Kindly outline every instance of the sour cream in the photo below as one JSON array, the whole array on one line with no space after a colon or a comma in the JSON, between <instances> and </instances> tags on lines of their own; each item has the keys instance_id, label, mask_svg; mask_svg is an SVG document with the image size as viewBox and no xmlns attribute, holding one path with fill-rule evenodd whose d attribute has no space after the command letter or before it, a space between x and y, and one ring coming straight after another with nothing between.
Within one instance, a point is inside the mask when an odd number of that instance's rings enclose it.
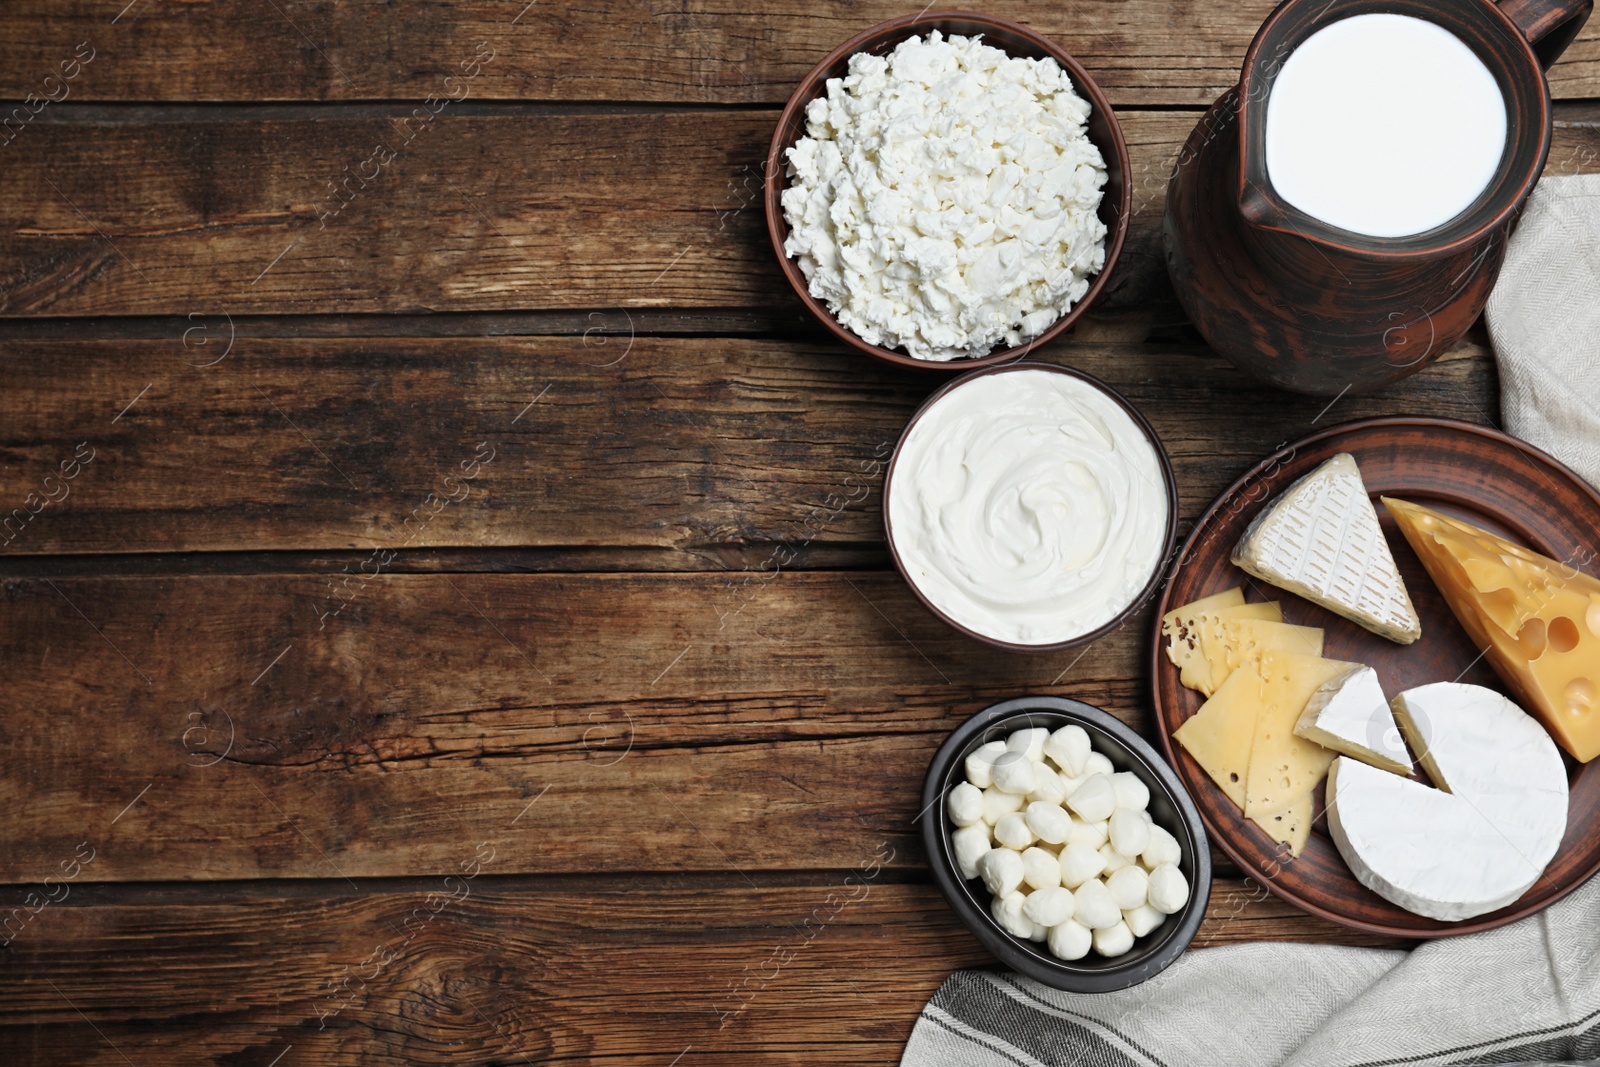
<instances>
[{"instance_id":1,"label":"sour cream","mask_svg":"<svg viewBox=\"0 0 1600 1067\"><path fill-rule=\"evenodd\" d=\"M1154 445L1123 407L1097 387L1069 374L1025 367L971 377L926 408L901 443L891 469L886 505L892 541L907 580L933 605L958 624L993 639L1024 645L1049 645L1079 637L1106 624L1136 600L1160 564L1170 518L1165 473Z\"/></svg>"}]
</instances>

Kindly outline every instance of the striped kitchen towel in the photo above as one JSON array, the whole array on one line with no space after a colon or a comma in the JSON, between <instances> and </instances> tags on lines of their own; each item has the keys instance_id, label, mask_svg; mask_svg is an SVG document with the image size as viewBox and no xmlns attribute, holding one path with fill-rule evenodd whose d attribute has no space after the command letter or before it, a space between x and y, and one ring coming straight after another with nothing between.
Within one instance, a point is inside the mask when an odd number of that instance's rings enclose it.
<instances>
[{"instance_id":1,"label":"striped kitchen towel","mask_svg":"<svg viewBox=\"0 0 1600 1067\"><path fill-rule=\"evenodd\" d=\"M941 986L916 1023L901 1061L904 1067L1172 1067L1383 1067L1600 1061L1600 878L1536 916L1491 932L1423 943L1410 952L1321 945L1258 943L1191 951L1154 979L1120 992L1095 995L1062 993L1010 972L958 971Z\"/></svg>"}]
</instances>

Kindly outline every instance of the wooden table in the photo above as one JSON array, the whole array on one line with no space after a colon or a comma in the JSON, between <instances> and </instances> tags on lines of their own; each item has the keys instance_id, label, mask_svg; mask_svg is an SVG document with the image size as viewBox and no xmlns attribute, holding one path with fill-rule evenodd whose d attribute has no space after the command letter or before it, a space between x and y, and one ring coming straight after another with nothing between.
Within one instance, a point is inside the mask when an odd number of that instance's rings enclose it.
<instances>
[{"instance_id":1,"label":"wooden table","mask_svg":"<svg viewBox=\"0 0 1600 1067\"><path fill-rule=\"evenodd\" d=\"M911 822L924 763L951 727L990 701L1032 691L1078 696L1148 730L1147 615L1081 652L1012 657L963 640L922 611L887 562L877 502L882 462L910 412L940 379L873 366L807 323L775 266L759 209L760 159L788 90L828 48L903 7L796 0L702 8L644 3L13 0L0 9L0 95L20 101L0 131L0 512L4 950L0 957L0 1062L86 1064L894 1063L920 1005L951 970L987 961L930 885ZM1303 399L1252 385L1200 344L1171 299L1157 241L1168 163L1202 107L1228 86L1269 3L994 3L991 12L1033 24L1083 60L1118 106L1133 153L1137 217L1116 285L1091 319L1043 355L1103 376L1149 415L1173 455L1185 524L1257 457L1315 424L1407 411L1493 422L1499 401L1483 336L1373 398ZM1255 939L1364 940L1298 913L1223 866L1197 947ZM1550 173L1600 170L1599 26L1551 74L1559 104Z\"/></svg>"}]
</instances>

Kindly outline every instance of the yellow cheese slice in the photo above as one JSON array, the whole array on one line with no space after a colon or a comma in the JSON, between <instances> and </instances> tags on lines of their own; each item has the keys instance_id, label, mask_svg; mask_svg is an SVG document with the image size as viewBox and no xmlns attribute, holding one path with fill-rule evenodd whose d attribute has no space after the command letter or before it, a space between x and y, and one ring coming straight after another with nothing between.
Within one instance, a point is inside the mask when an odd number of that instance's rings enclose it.
<instances>
[{"instance_id":1,"label":"yellow cheese slice","mask_svg":"<svg viewBox=\"0 0 1600 1067\"><path fill-rule=\"evenodd\" d=\"M1258 669L1253 661L1251 665L1261 675L1261 706L1252 743L1244 809L1247 818L1284 811L1309 796L1327 771L1335 753L1293 733L1299 718L1317 688L1354 665L1276 649L1267 649L1260 652Z\"/></svg>"},{"instance_id":2,"label":"yellow cheese slice","mask_svg":"<svg viewBox=\"0 0 1600 1067\"><path fill-rule=\"evenodd\" d=\"M1196 600L1172 610L1162 617L1162 634L1171 635L1180 624L1185 624L1199 614L1220 609L1238 606L1245 604L1242 588L1236 587Z\"/></svg>"},{"instance_id":3,"label":"yellow cheese slice","mask_svg":"<svg viewBox=\"0 0 1600 1067\"><path fill-rule=\"evenodd\" d=\"M1275 812L1257 814L1251 819L1274 840L1286 846L1292 856L1297 857L1301 854L1307 841L1314 818L1313 794L1309 791L1300 795L1285 808Z\"/></svg>"},{"instance_id":4,"label":"yellow cheese slice","mask_svg":"<svg viewBox=\"0 0 1600 1067\"><path fill-rule=\"evenodd\" d=\"M1311 656L1321 656L1325 632L1319 628L1299 626L1258 618L1221 617L1204 614L1196 622L1195 631L1203 664L1194 670L1195 688L1208 695L1215 692L1239 666L1262 651L1276 649Z\"/></svg>"},{"instance_id":5,"label":"yellow cheese slice","mask_svg":"<svg viewBox=\"0 0 1600 1067\"><path fill-rule=\"evenodd\" d=\"M1561 563L1469 524L1406 501L1384 498L1384 502L1466 632L1520 703L1535 713L1559 744L1583 763L1600 755L1600 581L1569 563Z\"/></svg>"},{"instance_id":6,"label":"yellow cheese slice","mask_svg":"<svg viewBox=\"0 0 1600 1067\"><path fill-rule=\"evenodd\" d=\"M1245 793L1258 711L1262 705L1260 676L1255 670L1240 670L1235 672L1201 708L1175 731L1174 737L1206 772L1229 799L1242 809L1245 805Z\"/></svg>"},{"instance_id":7,"label":"yellow cheese slice","mask_svg":"<svg viewBox=\"0 0 1600 1067\"><path fill-rule=\"evenodd\" d=\"M1161 632L1166 639L1166 653L1170 661L1179 668L1182 685L1198 690L1200 681L1209 679L1210 673L1201 653L1197 629L1202 618L1248 618L1281 621L1281 611L1275 602L1245 604L1241 588L1235 587L1171 610L1163 616Z\"/></svg>"}]
</instances>

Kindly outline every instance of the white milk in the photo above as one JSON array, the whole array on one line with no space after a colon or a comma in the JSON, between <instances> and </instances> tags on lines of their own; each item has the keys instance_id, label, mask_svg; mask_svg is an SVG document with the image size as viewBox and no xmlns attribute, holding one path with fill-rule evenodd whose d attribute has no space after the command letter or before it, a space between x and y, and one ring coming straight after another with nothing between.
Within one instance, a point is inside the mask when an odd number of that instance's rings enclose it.
<instances>
[{"instance_id":1,"label":"white milk","mask_svg":"<svg viewBox=\"0 0 1600 1067\"><path fill-rule=\"evenodd\" d=\"M1298 209L1333 226L1375 237L1405 237L1443 225L1470 206L1488 185L1506 148L1506 103L1493 76L1476 54L1453 33L1429 21L1395 14L1364 14L1338 21L1308 37L1286 60L1269 95L1265 141L1267 174L1278 195Z\"/></svg>"}]
</instances>

